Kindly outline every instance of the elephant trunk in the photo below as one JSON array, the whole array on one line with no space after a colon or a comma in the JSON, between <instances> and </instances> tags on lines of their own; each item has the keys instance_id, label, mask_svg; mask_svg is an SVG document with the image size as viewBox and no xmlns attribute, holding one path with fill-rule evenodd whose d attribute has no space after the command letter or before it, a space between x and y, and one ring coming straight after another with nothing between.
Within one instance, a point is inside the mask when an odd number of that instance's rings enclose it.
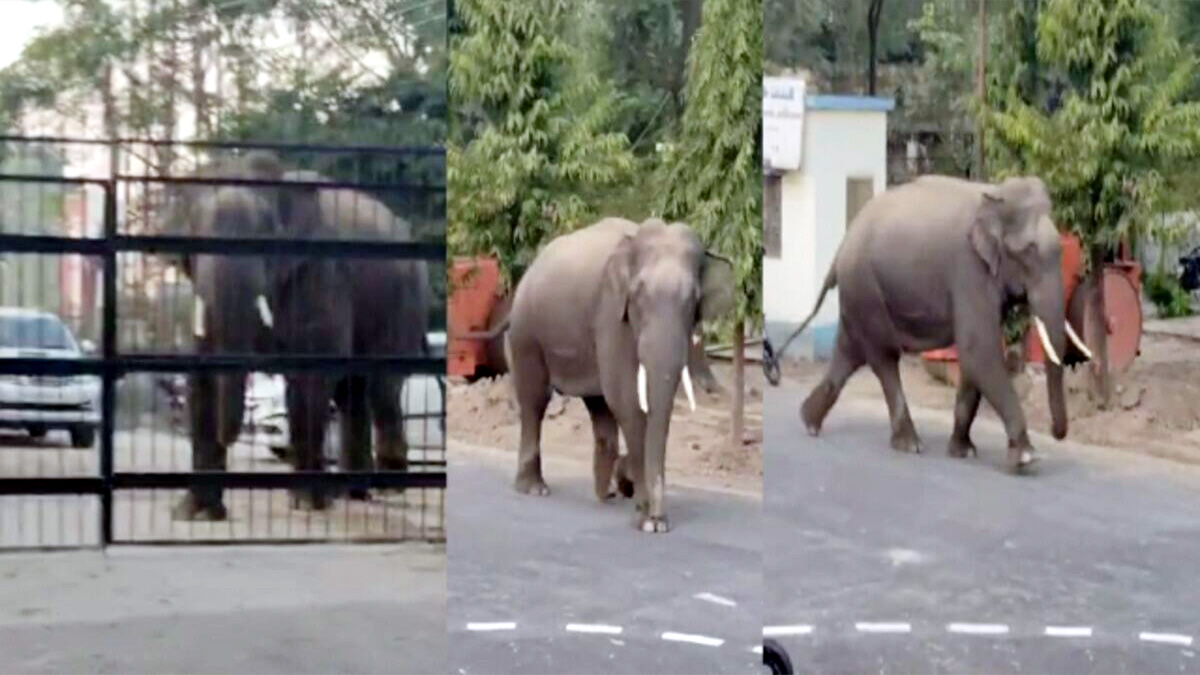
<instances>
[{"instance_id":1,"label":"elephant trunk","mask_svg":"<svg viewBox=\"0 0 1200 675\"><path fill-rule=\"evenodd\" d=\"M684 372L687 364L689 341L687 326L680 320L681 326L658 326L643 332L638 341L639 401L646 404L643 408L647 415L644 451L644 476L649 498L649 516L660 518L663 514L663 498L665 490L664 470L666 446L676 393L682 381L691 384Z\"/></svg>"},{"instance_id":2,"label":"elephant trunk","mask_svg":"<svg viewBox=\"0 0 1200 675\"><path fill-rule=\"evenodd\" d=\"M1053 437L1061 440L1067 436L1068 424L1064 385L1064 371L1062 359L1066 353L1068 341L1064 299L1061 278L1055 275L1030 296L1030 308L1036 331L1045 353L1044 363L1046 371L1047 393L1051 415Z\"/></svg>"}]
</instances>

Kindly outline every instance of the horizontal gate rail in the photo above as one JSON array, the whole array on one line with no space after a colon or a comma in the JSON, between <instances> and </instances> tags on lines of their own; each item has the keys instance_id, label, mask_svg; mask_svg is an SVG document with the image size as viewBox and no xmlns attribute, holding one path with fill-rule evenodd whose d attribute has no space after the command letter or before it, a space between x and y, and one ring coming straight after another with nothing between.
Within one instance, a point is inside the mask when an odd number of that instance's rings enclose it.
<instances>
[{"instance_id":1,"label":"horizontal gate rail","mask_svg":"<svg viewBox=\"0 0 1200 675\"><path fill-rule=\"evenodd\" d=\"M445 261L446 244L435 242L405 242L363 239L288 239L208 237L192 237L169 235L115 235L112 239L34 235L0 234L0 251L19 253L72 254L97 256L125 252L181 254L301 256L329 258L363 258L418 259L437 262Z\"/></svg>"},{"instance_id":2,"label":"horizontal gate rail","mask_svg":"<svg viewBox=\"0 0 1200 675\"><path fill-rule=\"evenodd\" d=\"M334 370L340 373L369 373L384 370L398 374L445 375L445 361L443 357L361 356L222 355L169 354L165 355L136 355L118 356L108 359L0 358L0 375L77 375L82 374L101 375L108 372L119 374L132 373L220 372L239 371L278 372L316 372Z\"/></svg>"},{"instance_id":3,"label":"horizontal gate rail","mask_svg":"<svg viewBox=\"0 0 1200 675\"><path fill-rule=\"evenodd\" d=\"M364 153L390 155L445 156L445 148L438 146L383 146L348 144L313 144L278 142L229 140L223 141L191 141L154 139L130 137L118 137L114 139L103 139L61 136L28 136L0 134L0 143L5 142L105 146L143 145L153 147L187 147L203 149L258 150L277 150L291 152L301 152L343 154Z\"/></svg>"},{"instance_id":4,"label":"horizontal gate rail","mask_svg":"<svg viewBox=\"0 0 1200 675\"><path fill-rule=\"evenodd\" d=\"M255 488L263 489L310 487L314 486L372 488L445 488L445 460L412 460L407 471L343 472L205 472L183 473L159 472L119 472L114 474L111 484L114 489L182 489L196 487ZM73 495L100 494L105 491L105 481L99 476L80 476L76 477L0 477L0 495L28 494L33 495Z\"/></svg>"}]
</instances>

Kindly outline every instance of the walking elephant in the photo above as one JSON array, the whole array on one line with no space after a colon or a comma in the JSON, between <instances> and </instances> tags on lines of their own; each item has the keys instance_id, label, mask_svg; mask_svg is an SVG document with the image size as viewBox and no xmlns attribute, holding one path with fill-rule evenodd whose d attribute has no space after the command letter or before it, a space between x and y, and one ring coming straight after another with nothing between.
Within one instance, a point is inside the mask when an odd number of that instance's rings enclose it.
<instances>
[{"instance_id":1,"label":"walking elephant","mask_svg":"<svg viewBox=\"0 0 1200 675\"><path fill-rule=\"evenodd\" d=\"M427 266L423 261L280 256L194 255L180 262L197 295L196 348L200 354L419 355L429 353L426 341L430 296ZM312 238L382 237L410 239L411 227L376 200L358 191L334 187L217 185L181 185L168 196L166 229L201 236ZM288 374L286 401L294 468L299 471L324 471L323 447L331 398L342 416L340 465L347 470L367 470L376 462L381 468L404 469L407 455L399 397L402 378L390 374L352 375L307 372ZM227 450L239 437L243 418L245 375L241 374L192 374L189 388L194 470L225 471ZM200 177L213 178L326 182L318 173L284 170L278 159L268 153L252 153L210 165L197 172ZM225 519L226 513L220 488L195 487L173 509L178 519ZM325 508L329 495L319 487L293 492L294 507ZM371 452L371 422L377 434L376 459Z\"/></svg>"},{"instance_id":2,"label":"walking elephant","mask_svg":"<svg viewBox=\"0 0 1200 675\"><path fill-rule=\"evenodd\" d=\"M839 288L840 318L832 362L823 378L802 404L800 415L810 434L816 435L848 378L863 365L869 366L882 385L891 418L891 447L916 453L922 449L902 389L898 366L900 355L956 345L961 374L948 453L959 458L975 451L969 432L983 396L1003 419L1008 439L1008 465L1018 472L1036 461L1021 407L1004 363L1002 322L1004 310L1013 302L1026 302L1046 356L1047 385L1054 438L1065 438L1068 426L1062 367L1091 358L1090 352L1065 318L1059 233L1051 217L1051 201L1044 183L1036 177L1015 177L993 185L931 175L888 190L869 201L853 220L828 273L813 311L789 338L779 353L812 321L830 289Z\"/></svg>"},{"instance_id":3,"label":"walking elephant","mask_svg":"<svg viewBox=\"0 0 1200 675\"><path fill-rule=\"evenodd\" d=\"M731 263L707 252L696 234L687 225L652 219L640 225L620 218L609 218L552 241L541 251L518 284L507 320L507 351L521 417L521 435L515 488L522 493L548 495L540 460L540 427L552 391L583 398L591 419L594 437L594 476L596 496L602 500L615 496L614 485L627 497L633 497L641 514L637 526L645 532L666 532L664 459L675 394L681 382L693 408L694 396L687 366L690 338L699 321L723 314L731 306L734 289ZM627 455L619 459L618 432L624 436Z\"/></svg>"}]
</instances>

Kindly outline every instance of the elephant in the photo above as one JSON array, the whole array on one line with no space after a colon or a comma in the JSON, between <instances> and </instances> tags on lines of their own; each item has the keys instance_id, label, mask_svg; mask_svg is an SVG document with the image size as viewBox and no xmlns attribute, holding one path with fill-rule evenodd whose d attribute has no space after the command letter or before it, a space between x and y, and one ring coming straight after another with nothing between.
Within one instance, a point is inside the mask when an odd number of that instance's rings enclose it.
<instances>
[{"instance_id":1,"label":"elephant","mask_svg":"<svg viewBox=\"0 0 1200 675\"><path fill-rule=\"evenodd\" d=\"M1052 202L1043 180L1030 176L1012 177L993 185L944 176L926 176L892 188L871 199L854 218L836 254L811 313L789 337L779 353L812 322L830 289L839 288L840 318L831 362L823 377L803 403L799 412L809 434L816 436L849 377L866 364L882 384L890 415L891 446L898 451L920 452L921 447L901 385L898 362L902 354L956 346L961 375L956 396L954 426L947 450L954 458L977 454L969 433L983 396L1004 421L1008 442L1007 465L1018 474L1037 462L1021 407L1006 367L1003 349L1003 313L1014 302L1025 302L1046 355L1047 390L1055 439L1066 437L1068 425L1062 368L1092 358L1089 349L1066 319L1059 232L1051 216Z\"/></svg>"},{"instance_id":2,"label":"elephant","mask_svg":"<svg viewBox=\"0 0 1200 675\"><path fill-rule=\"evenodd\" d=\"M197 294L196 347L199 354L280 354L348 356L429 354L427 336L431 290L425 261L286 256L228 256L197 254L180 261ZM304 238L367 237L411 238L411 228L380 202L358 191L337 187L186 184L169 192L163 229L203 236ZM403 378L388 373L338 375L313 371L288 374L286 401L292 448L290 455L296 471L324 471L323 447L331 398L342 417L340 467L352 471L406 468L407 448L398 396ZM195 373L190 377L189 398L194 470L225 471L227 450L239 437L244 413L245 375ZM203 166L195 175L210 178L329 182L314 172L284 170L281 161L270 153L255 152ZM173 509L176 519L222 520L227 516L220 487L194 486ZM323 509L328 505L328 490L312 487L292 492L293 507ZM378 436L377 459L371 453L371 422ZM352 497L366 498L365 491L352 491Z\"/></svg>"},{"instance_id":3,"label":"elephant","mask_svg":"<svg viewBox=\"0 0 1200 675\"><path fill-rule=\"evenodd\" d=\"M594 489L601 502L615 496L617 490L636 502L640 515L636 525L644 532L661 533L670 529L665 509L665 451L675 394L681 382L693 409L696 402L687 366L691 337L699 322L725 314L733 303L734 282L731 262L707 251L696 233L687 224L651 219L641 224L619 218L608 218L550 241L537 255L517 285L506 321L506 351L520 413L521 434L515 487L518 492L542 496L550 494L541 469L540 444L541 425L552 391L583 399L590 416L594 438ZM624 436L627 455L619 458L619 434Z\"/></svg>"}]
</instances>

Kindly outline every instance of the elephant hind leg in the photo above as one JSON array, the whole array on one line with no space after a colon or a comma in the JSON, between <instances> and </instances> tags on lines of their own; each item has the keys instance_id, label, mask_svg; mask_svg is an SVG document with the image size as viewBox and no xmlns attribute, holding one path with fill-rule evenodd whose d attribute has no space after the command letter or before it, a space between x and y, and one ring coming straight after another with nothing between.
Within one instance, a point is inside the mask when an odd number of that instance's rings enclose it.
<instances>
[{"instance_id":1,"label":"elephant hind leg","mask_svg":"<svg viewBox=\"0 0 1200 675\"><path fill-rule=\"evenodd\" d=\"M583 398L592 422L595 445L594 450L594 489L598 500L605 501L614 497L613 480L614 467L619 456L619 431L617 423L603 396L591 396Z\"/></svg>"},{"instance_id":2,"label":"elephant hind leg","mask_svg":"<svg viewBox=\"0 0 1200 675\"><path fill-rule=\"evenodd\" d=\"M368 406L366 377L359 375L351 375L344 378L339 384L335 400L338 406L340 429L339 468L344 471L368 471L372 469L370 426L370 410ZM349 489L350 499L363 500L367 498L367 490L358 487Z\"/></svg>"},{"instance_id":3,"label":"elephant hind leg","mask_svg":"<svg viewBox=\"0 0 1200 675\"><path fill-rule=\"evenodd\" d=\"M370 407L377 433L377 462L380 468L387 470L402 471L407 470L408 451L407 439L404 432L402 410L400 399L401 386L397 377L384 375L371 378L369 386Z\"/></svg>"},{"instance_id":4,"label":"elephant hind leg","mask_svg":"<svg viewBox=\"0 0 1200 675\"><path fill-rule=\"evenodd\" d=\"M801 417L809 434L813 436L819 435L822 424L829 411L836 402L846 382L864 363L859 351L851 342L843 328L839 327L836 344L831 364L821 381L810 393L801 406Z\"/></svg>"},{"instance_id":5,"label":"elephant hind leg","mask_svg":"<svg viewBox=\"0 0 1200 675\"><path fill-rule=\"evenodd\" d=\"M295 471L325 471L324 445L330 410L329 405L334 390L328 376L305 373L288 376L286 399L291 443L293 450L293 463ZM292 497L293 507L298 508L325 509L328 504L328 490L322 486L314 486L294 491Z\"/></svg>"},{"instance_id":6,"label":"elephant hind leg","mask_svg":"<svg viewBox=\"0 0 1200 675\"><path fill-rule=\"evenodd\" d=\"M549 373L539 349L531 344L517 348L512 344L511 349L513 357L511 361L514 387L520 413L521 432L515 488L518 492L543 496L548 495L550 491L545 482L541 466L540 447L541 426L551 397Z\"/></svg>"},{"instance_id":7,"label":"elephant hind leg","mask_svg":"<svg viewBox=\"0 0 1200 675\"><path fill-rule=\"evenodd\" d=\"M977 414L981 399L981 393L978 387L966 377L961 377L956 396L954 428L948 443L948 454L953 457L965 458L972 455L977 456L977 450L970 438L970 429Z\"/></svg>"},{"instance_id":8,"label":"elephant hind leg","mask_svg":"<svg viewBox=\"0 0 1200 675\"><path fill-rule=\"evenodd\" d=\"M899 372L899 353L882 356L871 363L871 368L881 384L888 407L892 431L891 438L891 445L894 449L905 452L919 453L921 449L920 439L915 429L905 397Z\"/></svg>"}]
</instances>

